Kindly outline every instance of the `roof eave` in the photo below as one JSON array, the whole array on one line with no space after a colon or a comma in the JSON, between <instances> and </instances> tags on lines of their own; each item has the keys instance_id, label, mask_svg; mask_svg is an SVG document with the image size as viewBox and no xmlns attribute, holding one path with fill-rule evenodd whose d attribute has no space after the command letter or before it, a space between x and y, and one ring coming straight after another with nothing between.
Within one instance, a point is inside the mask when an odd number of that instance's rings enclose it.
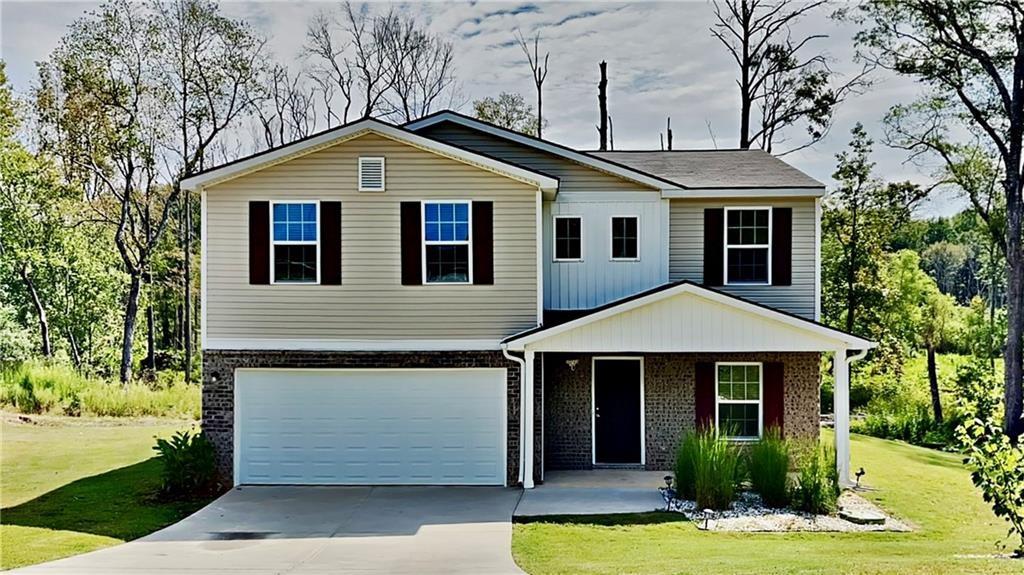
<instances>
[{"instance_id":1,"label":"roof eave","mask_svg":"<svg viewBox=\"0 0 1024 575\"><path fill-rule=\"evenodd\" d=\"M755 198L778 197L806 197L817 198L825 196L825 186L820 186L806 187L727 187L689 188L677 190L664 190L661 195L666 198L705 199L730 198Z\"/></svg>"}]
</instances>

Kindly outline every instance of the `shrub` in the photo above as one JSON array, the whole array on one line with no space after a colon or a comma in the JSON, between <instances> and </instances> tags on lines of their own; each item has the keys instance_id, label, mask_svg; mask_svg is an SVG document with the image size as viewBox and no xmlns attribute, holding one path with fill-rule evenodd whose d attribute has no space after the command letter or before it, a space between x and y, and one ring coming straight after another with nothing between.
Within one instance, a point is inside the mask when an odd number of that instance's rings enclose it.
<instances>
[{"instance_id":1,"label":"shrub","mask_svg":"<svg viewBox=\"0 0 1024 575\"><path fill-rule=\"evenodd\" d=\"M796 487L793 494L793 505L800 510L811 513L820 514L830 513L836 509L836 504L840 493L838 472L836 466L836 454L834 448L826 444L815 446L809 446L802 460L798 475Z\"/></svg>"},{"instance_id":2,"label":"shrub","mask_svg":"<svg viewBox=\"0 0 1024 575\"><path fill-rule=\"evenodd\" d=\"M188 431L178 431L168 439L158 438L154 450L158 452L158 458L162 464L162 494L166 497L174 499L191 499L213 494L217 488L216 465L213 445L202 432L193 434Z\"/></svg>"},{"instance_id":3,"label":"shrub","mask_svg":"<svg viewBox=\"0 0 1024 575\"><path fill-rule=\"evenodd\" d=\"M763 502L768 507L781 508L789 504L789 472L791 459L790 454L789 442L783 438L780 430L776 426L766 430L760 441L751 445L747 451L747 466L753 490L760 494Z\"/></svg>"},{"instance_id":4,"label":"shrub","mask_svg":"<svg viewBox=\"0 0 1024 575\"><path fill-rule=\"evenodd\" d=\"M675 487L678 497L687 500L696 500L696 488L694 468L695 461L698 455L698 442L697 433L691 432L685 432L682 436L677 450L674 471Z\"/></svg>"},{"instance_id":5,"label":"shrub","mask_svg":"<svg viewBox=\"0 0 1024 575\"><path fill-rule=\"evenodd\" d=\"M717 510L728 509L735 498L735 494L739 483L742 478L741 456L740 451L736 444L719 439L713 427L698 431L684 433L677 451L676 472L676 480L677 490L683 498L689 499L690 492L699 507Z\"/></svg>"}]
</instances>

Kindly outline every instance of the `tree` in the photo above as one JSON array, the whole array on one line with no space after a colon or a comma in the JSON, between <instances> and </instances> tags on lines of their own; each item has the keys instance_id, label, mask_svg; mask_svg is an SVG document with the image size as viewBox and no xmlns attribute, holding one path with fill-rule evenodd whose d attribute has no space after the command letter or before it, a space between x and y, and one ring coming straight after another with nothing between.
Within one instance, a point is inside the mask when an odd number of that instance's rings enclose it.
<instances>
[{"instance_id":1,"label":"tree","mask_svg":"<svg viewBox=\"0 0 1024 575\"><path fill-rule=\"evenodd\" d=\"M936 355L938 350L954 337L958 310L955 302L952 297L939 291L933 280L925 291L922 305L923 309L920 334L921 341L925 348L927 356L927 371L934 418L937 423L942 423L944 420L939 388Z\"/></svg>"},{"instance_id":2,"label":"tree","mask_svg":"<svg viewBox=\"0 0 1024 575\"><path fill-rule=\"evenodd\" d=\"M785 153L812 145L827 134L836 106L852 91L862 86L867 70L847 83L832 87L835 76L829 68L825 56L819 53L809 56L802 55L807 44L826 36L817 34L794 38L792 26L804 16L825 4L825 0L801 3L790 0L724 0L714 3L716 22L710 29L711 34L726 48L739 70L737 82L740 98L739 148L747 149L754 145L772 153L776 144L785 142L784 133L790 127L804 124L808 140ZM756 106L758 118L752 118Z\"/></svg>"},{"instance_id":3,"label":"tree","mask_svg":"<svg viewBox=\"0 0 1024 575\"><path fill-rule=\"evenodd\" d=\"M260 136L267 148L277 147L305 137L315 132L317 123L315 106L316 88L310 88L305 85L306 76L302 73L292 74L284 65L274 65L268 75L269 85L263 87L264 92L255 109L261 131Z\"/></svg>"},{"instance_id":4,"label":"tree","mask_svg":"<svg viewBox=\"0 0 1024 575\"><path fill-rule=\"evenodd\" d=\"M390 25L385 29L383 38L384 48L392 64L394 77L391 90L384 97L385 114L402 122L410 122L431 113L437 102L442 101L451 106L456 98L457 88L455 73L453 44L440 36L430 34L411 17L400 13L395 13L394 17L386 21Z\"/></svg>"},{"instance_id":5,"label":"tree","mask_svg":"<svg viewBox=\"0 0 1024 575\"><path fill-rule=\"evenodd\" d=\"M1002 184L1006 217L1006 253L1008 337L1005 351L1004 426L1011 441L1016 442L1024 431L1024 248L1021 243L1024 224L1024 201L1022 197L1024 142L1024 4L996 0L964 0L956 3L931 0L872 0L862 5L858 19L864 27L856 37L864 58L879 65L915 79L928 87L928 101L910 112L942 120L940 125L945 129L956 127L969 134L978 134L999 159L1003 171ZM914 131L919 149L936 153L948 163L941 149L950 140L944 132ZM935 126L935 122L924 122L923 126Z\"/></svg>"},{"instance_id":6,"label":"tree","mask_svg":"<svg viewBox=\"0 0 1024 575\"><path fill-rule=\"evenodd\" d=\"M473 102L474 116L479 119L507 129L525 134L531 134L536 131L538 118L534 113L533 107L526 103L522 95L515 93L501 92L497 98L487 97Z\"/></svg>"},{"instance_id":7,"label":"tree","mask_svg":"<svg viewBox=\"0 0 1024 575\"><path fill-rule=\"evenodd\" d=\"M151 57L160 49L152 22L139 5L117 0L74 22L47 64L43 66L36 101L44 127L44 149L52 150L77 173L81 173L91 188L89 208L96 219L110 226L128 283L124 295L119 379L125 384L133 378L133 345L143 281L155 248L168 223L178 197L175 190L158 182L158 144L168 135L165 114L168 108L167 94L153 72Z\"/></svg>"},{"instance_id":8,"label":"tree","mask_svg":"<svg viewBox=\"0 0 1024 575\"><path fill-rule=\"evenodd\" d=\"M599 117L600 116L597 128L599 135L599 150L607 150L608 144L608 121L609 117L607 103L607 62L602 60L599 64L600 78L598 85Z\"/></svg>"},{"instance_id":9,"label":"tree","mask_svg":"<svg viewBox=\"0 0 1024 575\"><path fill-rule=\"evenodd\" d=\"M968 253L964 246L946 241L942 241L928 246L921 255L924 268L932 275L941 291L948 294L956 293L957 287L958 275L961 268L966 262L968 258Z\"/></svg>"},{"instance_id":10,"label":"tree","mask_svg":"<svg viewBox=\"0 0 1024 575\"><path fill-rule=\"evenodd\" d=\"M826 198L826 209L823 219L823 306L827 323L844 327L848 331L870 335L876 333L879 325L877 315L883 297L878 264L890 238L910 220L911 208L924 195L921 189L909 183L881 183L872 176L873 162L869 161L873 143L862 126L858 123L852 130L850 149L837 155L838 165L833 177L839 184Z\"/></svg>"},{"instance_id":11,"label":"tree","mask_svg":"<svg viewBox=\"0 0 1024 575\"><path fill-rule=\"evenodd\" d=\"M532 54L530 46L526 38L517 29L517 39L531 69L531 74L536 89L537 99L537 108L536 137L541 139L544 122L542 111L542 92L543 84L549 71L548 64L550 53L545 53L542 63L539 52L539 44L541 36L539 30L535 35L533 39Z\"/></svg>"}]
</instances>

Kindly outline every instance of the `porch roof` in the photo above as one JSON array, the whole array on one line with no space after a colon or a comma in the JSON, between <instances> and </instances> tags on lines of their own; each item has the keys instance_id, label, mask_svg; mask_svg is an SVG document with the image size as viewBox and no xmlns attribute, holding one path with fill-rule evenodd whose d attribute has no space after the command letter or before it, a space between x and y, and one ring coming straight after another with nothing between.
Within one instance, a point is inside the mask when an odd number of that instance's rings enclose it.
<instances>
[{"instance_id":1,"label":"porch roof","mask_svg":"<svg viewBox=\"0 0 1024 575\"><path fill-rule=\"evenodd\" d=\"M582 316L556 325L544 325L506 338L502 344L512 351L668 352L753 352L832 351L840 349L866 349L875 347L875 343L820 323L684 280L665 284L591 310Z\"/></svg>"}]
</instances>

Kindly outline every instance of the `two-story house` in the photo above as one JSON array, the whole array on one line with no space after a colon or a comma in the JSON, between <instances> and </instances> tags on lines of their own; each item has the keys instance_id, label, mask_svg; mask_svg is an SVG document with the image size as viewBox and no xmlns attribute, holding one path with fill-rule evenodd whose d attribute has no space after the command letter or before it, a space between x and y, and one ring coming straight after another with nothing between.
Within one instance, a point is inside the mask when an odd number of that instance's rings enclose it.
<instances>
[{"instance_id":1,"label":"two-story house","mask_svg":"<svg viewBox=\"0 0 1024 575\"><path fill-rule=\"evenodd\" d=\"M533 486L549 469L670 468L681 431L712 424L735 440L755 440L771 425L791 436L817 437L821 354L834 354L836 437L841 477L848 479L848 365L874 344L820 323L820 203L824 185L762 151L583 152L513 132L448 111L401 126L365 119L198 174L182 183L202 196L203 428L216 445L222 472L236 484L475 484Z\"/></svg>"}]
</instances>

